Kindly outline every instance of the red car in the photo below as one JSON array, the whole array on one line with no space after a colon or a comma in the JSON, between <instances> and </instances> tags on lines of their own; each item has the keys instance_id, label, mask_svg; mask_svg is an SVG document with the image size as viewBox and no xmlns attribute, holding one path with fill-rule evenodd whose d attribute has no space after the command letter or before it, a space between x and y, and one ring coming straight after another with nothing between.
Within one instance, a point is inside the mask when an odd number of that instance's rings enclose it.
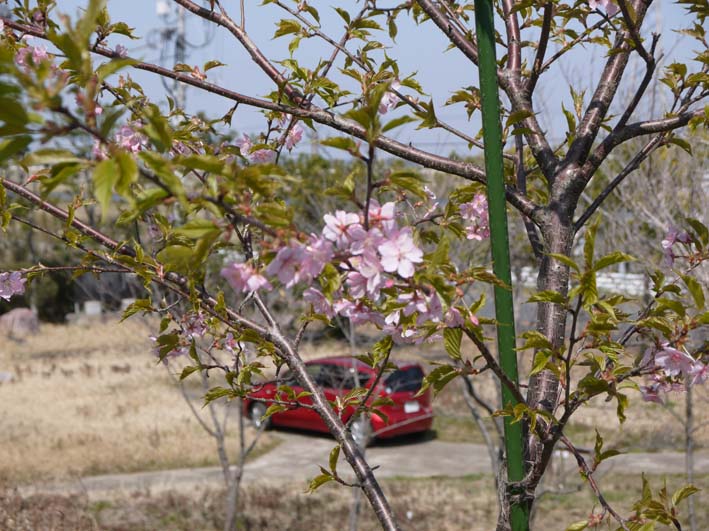
<instances>
[{"instance_id":1,"label":"red car","mask_svg":"<svg viewBox=\"0 0 709 531\"><path fill-rule=\"evenodd\" d=\"M420 396L415 396L421 387L425 372L417 362L398 362L396 370L384 373L370 400L380 397L389 397L394 404L377 407L389 418L373 413L369 419L364 416L354 421L351 426L352 436L358 444L366 445L373 438L389 438L401 435L426 431L431 428L433 419L430 388ZM279 385L288 385L298 394L304 390L289 371L277 381L270 381L259 387L244 400L244 411L257 428L265 422L271 425L298 428L322 432L329 431L320 416L311 408L293 406L287 410L276 413L266 420L262 418L273 399L288 401L284 393L276 391ZM339 396L345 396L355 385L355 366L359 380L359 386L369 389L376 379L376 371L357 359L343 356L313 360L306 363L307 370L322 388L328 400L333 401ZM356 409L350 405L342 413L342 420L347 422ZM303 405L313 404L309 396L299 400Z\"/></svg>"}]
</instances>

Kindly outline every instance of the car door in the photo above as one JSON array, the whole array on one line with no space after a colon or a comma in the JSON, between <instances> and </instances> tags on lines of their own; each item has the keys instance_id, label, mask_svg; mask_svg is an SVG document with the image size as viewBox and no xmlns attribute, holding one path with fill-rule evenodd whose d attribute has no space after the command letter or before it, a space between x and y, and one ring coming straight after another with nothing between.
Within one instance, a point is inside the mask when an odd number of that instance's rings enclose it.
<instances>
[{"instance_id":1,"label":"car door","mask_svg":"<svg viewBox=\"0 0 709 531\"><path fill-rule=\"evenodd\" d=\"M318 424L319 416L313 409L307 406L312 406L312 399L309 395L298 399L299 405L305 407L293 406L285 410L274 415L274 424L296 428L309 429L318 429ZM296 396L305 391L293 374L289 371L278 382L278 386L283 385L291 387ZM321 378L322 364L307 364L306 369L309 375L319 384ZM285 393L282 392L277 395L277 399L285 401L289 400Z\"/></svg>"}]
</instances>

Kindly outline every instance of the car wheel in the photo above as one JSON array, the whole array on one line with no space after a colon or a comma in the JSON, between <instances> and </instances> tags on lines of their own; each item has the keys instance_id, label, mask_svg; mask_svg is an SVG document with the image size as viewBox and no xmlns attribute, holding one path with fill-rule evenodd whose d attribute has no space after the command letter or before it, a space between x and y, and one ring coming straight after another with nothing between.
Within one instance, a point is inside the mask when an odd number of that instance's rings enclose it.
<instances>
[{"instance_id":1,"label":"car wheel","mask_svg":"<svg viewBox=\"0 0 709 531\"><path fill-rule=\"evenodd\" d=\"M372 428L367 416L359 416L351 423L350 430L352 437L357 445L361 448L367 447L372 442Z\"/></svg>"},{"instance_id":2,"label":"car wheel","mask_svg":"<svg viewBox=\"0 0 709 531\"><path fill-rule=\"evenodd\" d=\"M267 412L267 406L260 402L254 402L249 409L249 418L254 428L259 429L268 429L271 423L271 418L263 419L263 415Z\"/></svg>"}]
</instances>

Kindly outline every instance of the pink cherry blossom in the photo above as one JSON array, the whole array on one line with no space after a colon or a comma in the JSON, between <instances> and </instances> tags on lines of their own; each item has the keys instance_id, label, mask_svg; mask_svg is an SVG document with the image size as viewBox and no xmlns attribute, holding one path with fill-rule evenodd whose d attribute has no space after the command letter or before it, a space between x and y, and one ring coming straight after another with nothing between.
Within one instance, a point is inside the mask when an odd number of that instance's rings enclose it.
<instances>
[{"instance_id":1,"label":"pink cherry blossom","mask_svg":"<svg viewBox=\"0 0 709 531\"><path fill-rule=\"evenodd\" d=\"M671 347L667 344L663 344L661 349L654 354L655 366L663 370L669 376L677 376L681 374L687 375L695 363L695 361L689 354Z\"/></svg>"},{"instance_id":2,"label":"pink cherry blossom","mask_svg":"<svg viewBox=\"0 0 709 531\"><path fill-rule=\"evenodd\" d=\"M137 130L141 124L137 122L131 122L120 127L114 137L115 142L124 149L133 153L138 153L147 146L147 138Z\"/></svg>"},{"instance_id":3,"label":"pink cherry blossom","mask_svg":"<svg viewBox=\"0 0 709 531\"><path fill-rule=\"evenodd\" d=\"M381 228L384 234L388 234L397 228L395 219L396 211L396 206L394 202L388 202L381 206L376 200L372 200L369 205L368 216L370 230L374 227Z\"/></svg>"},{"instance_id":4,"label":"pink cherry blossom","mask_svg":"<svg viewBox=\"0 0 709 531\"><path fill-rule=\"evenodd\" d=\"M325 226L322 233L325 238L335 243L339 248L347 248L352 238L353 234L361 234L363 229L360 223L360 219L358 215L354 213L349 213L339 210L334 215L328 214L324 215Z\"/></svg>"},{"instance_id":5,"label":"pink cherry blossom","mask_svg":"<svg viewBox=\"0 0 709 531\"><path fill-rule=\"evenodd\" d=\"M303 262L301 268L303 276L312 279L318 276L322 271L325 265L332 260L334 253L332 242L322 237L311 234L308 242L305 246L302 256Z\"/></svg>"},{"instance_id":6,"label":"pink cherry blossom","mask_svg":"<svg viewBox=\"0 0 709 531\"><path fill-rule=\"evenodd\" d=\"M281 248L266 269L266 273L271 276L277 276L280 282L287 288L291 287L301 281L301 270L303 262L304 253L302 248L297 244L292 246Z\"/></svg>"},{"instance_id":7,"label":"pink cherry blossom","mask_svg":"<svg viewBox=\"0 0 709 531\"><path fill-rule=\"evenodd\" d=\"M124 46L119 44L115 47L114 52L118 57L122 58L126 58L128 55L128 49Z\"/></svg>"},{"instance_id":8,"label":"pink cherry blossom","mask_svg":"<svg viewBox=\"0 0 709 531\"><path fill-rule=\"evenodd\" d=\"M108 158L109 154L105 146L97 139L95 139L92 148L92 154L96 160L103 160Z\"/></svg>"},{"instance_id":9,"label":"pink cherry blossom","mask_svg":"<svg viewBox=\"0 0 709 531\"><path fill-rule=\"evenodd\" d=\"M380 102L378 110L381 114L385 114L396 106L400 99L395 93L391 91L387 91L383 96ZM390 86L390 88L397 91L401 88L401 84L397 81L394 81Z\"/></svg>"},{"instance_id":10,"label":"pink cherry blossom","mask_svg":"<svg viewBox=\"0 0 709 531\"><path fill-rule=\"evenodd\" d=\"M313 310L317 313L325 315L329 319L335 316L335 312L332 305L322 292L314 288L310 287L303 292L303 299L308 303L312 304Z\"/></svg>"},{"instance_id":11,"label":"pink cherry blossom","mask_svg":"<svg viewBox=\"0 0 709 531\"><path fill-rule=\"evenodd\" d=\"M304 133L303 127L299 123L295 123L288 131L285 140L285 147L290 151L301 141Z\"/></svg>"},{"instance_id":12,"label":"pink cherry blossom","mask_svg":"<svg viewBox=\"0 0 709 531\"><path fill-rule=\"evenodd\" d=\"M183 329L185 334L189 337L194 338L203 337L208 329L206 324L204 315L200 312L189 313L183 316Z\"/></svg>"},{"instance_id":13,"label":"pink cherry blossom","mask_svg":"<svg viewBox=\"0 0 709 531\"><path fill-rule=\"evenodd\" d=\"M268 163L275 159L275 152L267 149L260 149L253 151L253 142L245 133L242 138L235 141L235 145L239 148L242 156L251 163Z\"/></svg>"},{"instance_id":14,"label":"pink cherry blossom","mask_svg":"<svg viewBox=\"0 0 709 531\"><path fill-rule=\"evenodd\" d=\"M664 238L661 242L661 246L663 250L663 254L666 262L669 266L673 266L676 256L674 253L673 247L677 242L687 244L691 242L691 239L686 231L682 231L673 226L670 226Z\"/></svg>"},{"instance_id":15,"label":"pink cherry blossom","mask_svg":"<svg viewBox=\"0 0 709 531\"><path fill-rule=\"evenodd\" d=\"M463 316L459 310L454 307L450 307L445 315L445 322L446 326L452 328L461 327L465 325L465 320Z\"/></svg>"},{"instance_id":16,"label":"pink cherry blossom","mask_svg":"<svg viewBox=\"0 0 709 531\"><path fill-rule=\"evenodd\" d=\"M650 402L654 402L660 404L665 404L660 395L661 388L660 388L659 384L655 383L648 386L640 386L640 390L643 401Z\"/></svg>"},{"instance_id":17,"label":"pink cherry blossom","mask_svg":"<svg viewBox=\"0 0 709 531\"><path fill-rule=\"evenodd\" d=\"M257 272L250 264L240 263L235 262L222 269L220 273L222 277L226 279L234 291L239 292L253 292L259 289L272 289L271 285L265 277Z\"/></svg>"},{"instance_id":18,"label":"pink cherry blossom","mask_svg":"<svg viewBox=\"0 0 709 531\"><path fill-rule=\"evenodd\" d=\"M700 361L696 361L690 369L688 374L691 379L689 383L690 385L701 384L705 382L709 377L709 365L701 363Z\"/></svg>"},{"instance_id":19,"label":"pink cherry blossom","mask_svg":"<svg viewBox=\"0 0 709 531\"><path fill-rule=\"evenodd\" d=\"M10 272L6 272L0 273L0 297L8 301L15 295L22 295L25 291L25 284L27 279L23 277L21 271L14 271Z\"/></svg>"},{"instance_id":20,"label":"pink cherry blossom","mask_svg":"<svg viewBox=\"0 0 709 531\"><path fill-rule=\"evenodd\" d=\"M483 194L477 194L471 202L461 204L459 208L461 216L465 221L470 222L465 226L467 239L482 240L490 236L487 200Z\"/></svg>"},{"instance_id":21,"label":"pink cherry blossom","mask_svg":"<svg viewBox=\"0 0 709 531\"><path fill-rule=\"evenodd\" d=\"M413 276L414 272L414 264L423 262L423 251L417 247L413 239L412 232L410 226L398 231L394 231L383 243L378 246L378 250L381 256L381 262L383 270L391 273L396 272L403 278L409 278Z\"/></svg>"},{"instance_id":22,"label":"pink cherry blossom","mask_svg":"<svg viewBox=\"0 0 709 531\"><path fill-rule=\"evenodd\" d=\"M22 39L27 45L16 52L15 57L15 61L18 66L22 67L25 71L29 71L32 66L37 66L42 62L50 58L50 57L46 49L43 45L34 46L28 43L33 42L32 37L27 36ZM31 63L28 63L28 58L31 58Z\"/></svg>"},{"instance_id":23,"label":"pink cherry blossom","mask_svg":"<svg viewBox=\"0 0 709 531\"><path fill-rule=\"evenodd\" d=\"M619 7L611 0L589 0L589 7L592 9L603 8L609 16L613 16L620 11Z\"/></svg>"}]
</instances>

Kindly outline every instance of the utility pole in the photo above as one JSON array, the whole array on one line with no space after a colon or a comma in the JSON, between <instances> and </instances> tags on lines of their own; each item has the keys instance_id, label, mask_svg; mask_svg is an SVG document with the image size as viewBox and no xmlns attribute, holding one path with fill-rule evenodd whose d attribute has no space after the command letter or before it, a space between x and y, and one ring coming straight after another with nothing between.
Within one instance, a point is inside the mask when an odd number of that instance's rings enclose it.
<instances>
[{"instance_id":1,"label":"utility pole","mask_svg":"<svg viewBox=\"0 0 709 531\"><path fill-rule=\"evenodd\" d=\"M156 14L163 22L165 26L161 31L162 44L163 48L161 56L172 64L167 65L171 68L176 64L187 62L186 12L183 6L176 6L176 14L173 10L172 6L165 0L156 0ZM177 107L184 109L186 102L186 85L175 80L170 91ZM171 45L172 38L175 38L174 49L174 53L169 53L168 50ZM171 17L175 14L176 18Z\"/></svg>"},{"instance_id":2,"label":"utility pole","mask_svg":"<svg viewBox=\"0 0 709 531\"><path fill-rule=\"evenodd\" d=\"M179 5L177 15L177 29L175 47L175 63L185 63L186 59L186 15L184 7L180 6ZM175 101L178 108L184 109L186 102L186 85L175 80Z\"/></svg>"}]
</instances>

